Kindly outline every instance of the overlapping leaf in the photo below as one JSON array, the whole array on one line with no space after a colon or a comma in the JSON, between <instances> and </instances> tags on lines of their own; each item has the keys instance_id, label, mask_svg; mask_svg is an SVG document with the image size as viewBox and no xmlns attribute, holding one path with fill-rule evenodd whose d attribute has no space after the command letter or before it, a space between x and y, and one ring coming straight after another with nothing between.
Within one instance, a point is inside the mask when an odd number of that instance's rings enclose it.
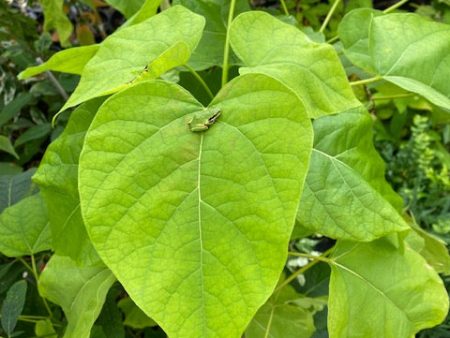
<instances>
[{"instance_id":1,"label":"overlapping leaf","mask_svg":"<svg viewBox=\"0 0 450 338\"><path fill-rule=\"evenodd\" d=\"M92 45L88 46L84 46L66 49L63 50L55 54L44 63L37 66L27 68L18 75L18 79L26 79L30 77L41 73L50 70L74 74L81 74L86 64L95 54L99 50L99 45Z\"/></svg>"},{"instance_id":2,"label":"overlapping leaf","mask_svg":"<svg viewBox=\"0 0 450 338\"><path fill-rule=\"evenodd\" d=\"M64 12L63 8L64 4L64 0L40 0L43 8L45 21L44 22L44 29L48 31L54 29L56 30L59 36L59 39L62 45L66 45L73 29L72 25L70 21Z\"/></svg>"},{"instance_id":3,"label":"overlapping leaf","mask_svg":"<svg viewBox=\"0 0 450 338\"><path fill-rule=\"evenodd\" d=\"M53 255L40 277L39 282L39 291L42 296L61 306L69 323L64 334L64 338L86 338L90 337L90 331L101 310L109 289L115 281L115 277L104 265L84 266L80 266L70 259L71 258Z\"/></svg>"},{"instance_id":4,"label":"overlapping leaf","mask_svg":"<svg viewBox=\"0 0 450 338\"><path fill-rule=\"evenodd\" d=\"M14 257L18 257L26 255L31 255L41 251L51 249L51 242L50 231L48 221L47 210L39 193L35 195L25 198L16 204L4 210L0 216L0 252L7 256Z\"/></svg>"},{"instance_id":5,"label":"overlapping leaf","mask_svg":"<svg viewBox=\"0 0 450 338\"><path fill-rule=\"evenodd\" d=\"M402 206L402 201L385 180L384 175L384 163L373 146L371 129L372 125L369 115L363 109L355 109L338 115L323 117L314 121L314 133L315 143L307 178L298 213L297 220L305 227L334 238L346 239L362 241L369 241L395 231L406 230L408 226L398 213Z\"/></svg>"},{"instance_id":6,"label":"overlapping leaf","mask_svg":"<svg viewBox=\"0 0 450 338\"><path fill-rule=\"evenodd\" d=\"M402 243L394 243L384 238L370 243L339 242L333 254L331 264L332 271L330 283L329 310L328 326L330 338L351 337L377 338L382 337L412 337L420 330L437 325L446 317L448 310L448 296L442 281L437 274L425 261L420 255Z\"/></svg>"},{"instance_id":7,"label":"overlapping leaf","mask_svg":"<svg viewBox=\"0 0 450 338\"><path fill-rule=\"evenodd\" d=\"M79 85L61 110L72 107L90 99L102 96L116 92L143 78L155 78L172 68L186 63L200 39L204 25L204 18L193 13L181 6L174 6L169 9L138 24L127 27L110 36L103 42L95 55L84 67Z\"/></svg>"},{"instance_id":8,"label":"overlapping leaf","mask_svg":"<svg viewBox=\"0 0 450 338\"><path fill-rule=\"evenodd\" d=\"M79 262L93 262L99 259L89 240L81 215L78 188L78 162L86 131L104 99L96 99L79 106L72 114L70 120L63 133L48 147L44 157L33 179L41 189L41 193L46 202L48 208L50 225L53 241L53 247L57 254L70 257Z\"/></svg>"},{"instance_id":9,"label":"overlapping leaf","mask_svg":"<svg viewBox=\"0 0 450 338\"><path fill-rule=\"evenodd\" d=\"M430 21L416 14L404 13L383 15L379 12L368 9L359 9L351 12L343 19L339 27L339 35L344 46L346 55L354 64L391 82L407 90L421 95L434 104L450 112L450 84L448 80L450 64L450 26Z\"/></svg>"},{"instance_id":10,"label":"overlapping leaf","mask_svg":"<svg viewBox=\"0 0 450 338\"><path fill-rule=\"evenodd\" d=\"M293 90L301 99L305 106L309 116L314 118L324 115L340 112L361 105L354 96L348 82L343 68L333 47L327 44L320 44L313 42L302 32L295 27L280 21L267 13L253 11L239 15L232 23L230 35L230 41L234 51L247 67L239 69L241 73L255 72L267 74L282 82Z\"/></svg>"},{"instance_id":11,"label":"overlapping leaf","mask_svg":"<svg viewBox=\"0 0 450 338\"><path fill-rule=\"evenodd\" d=\"M189 61L189 65L196 70L201 70L216 66L222 66L223 62L225 41L227 29L226 25L227 21L230 2L223 0L177 0L173 3L178 3L205 17L206 21L205 29L202 37L198 45ZM236 15L250 9L247 0L236 0L234 15ZM238 61L234 55L232 55L229 63L234 65Z\"/></svg>"},{"instance_id":12,"label":"overlapping leaf","mask_svg":"<svg viewBox=\"0 0 450 338\"><path fill-rule=\"evenodd\" d=\"M115 95L102 106L88 132L80 160L80 192L82 213L91 238L98 252L142 310L162 326L170 337L239 337L256 311L267 299L275 286L286 259L288 243L312 146L311 124L298 98L279 82L260 74L249 74L231 81L215 98L211 105L221 108L222 114L216 123L203 133L191 132L187 124L189 116L204 109L190 94L177 85L159 81L142 83Z\"/></svg>"}]
</instances>

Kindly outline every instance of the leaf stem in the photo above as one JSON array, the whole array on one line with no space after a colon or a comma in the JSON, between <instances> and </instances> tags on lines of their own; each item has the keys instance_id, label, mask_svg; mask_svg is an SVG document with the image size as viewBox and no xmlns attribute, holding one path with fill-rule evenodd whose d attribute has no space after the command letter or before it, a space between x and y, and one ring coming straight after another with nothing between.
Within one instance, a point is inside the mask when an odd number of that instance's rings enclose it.
<instances>
[{"instance_id":1,"label":"leaf stem","mask_svg":"<svg viewBox=\"0 0 450 338\"><path fill-rule=\"evenodd\" d=\"M270 317L269 316L269 321L268 321L265 333L264 338L268 338L270 334L270 331L273 319L275 307L273 306L271 310Z\"/></svg>"},{"instance_id":2,"label":"leaf stem","mask_svg":"<svg viewBox=\"0 0 450 338\"><path fill-rule=\"evenodd\" d=\"M340 2L340 0L335 0L335 1L327 14L327 15L322 25L319 30L319 32L323 33L331 18Z\"/></svg>"},{"instance_id":3,"label":"leaf stem","mask_svg":"<svg viewBox=\"0 0 450 338\"><path fill-rule=\"evenodd\" d=\"M331 44L339 40L340 39L338 35L334 36L333 38L331 38L325 42Z\"/></svg>"},{"instance_id":4,"label":"leaf stem","mask_svg":"<svg viewBox=\"0 0 450 338\"><path fill-rule=\"evenodd\" d=\"M357 81L354 81L350 82L351 87L352 86L363 85L371 83L376 82L382 79L382 77L380 76L376 76L374 77Z\"/></svg>"},{"instance_id":5,"label":"leaf stem","mask_svg":"<svg viewBox=\"0 0 450 338\"><path fill-rule=\"evenodd\" d=\"M228 81L228 75L230 47L230 28L234 17L234 13L236 2L236 0L231 0L230 7L228 15L228 19L226 37L224 49L224 56L222 70L222 88Z\"/></svg>"},{"instance_id":6,"label":"leaf stem","mask_svg":"<svg viewBox=\"0 0 450 338\"><path fill-rule=\"evenodd\" d=\"M408 2L410 0L402 0L398 2L384 10L383 13L386 14L391 12L400 7L404 4Z\"/></svg>"},{"instance_id":7,"label":"leaf stem","mask_svg":"<svg viewBox=\"0 0 450 338\"><path fill-rule=\"evenodd\" d=\"M191 67L187 65L184 65L185 68L197 79L204 89L205 91L212 100L214 97L213 93L212 92L207 84L199 74Z\"/></svg>"},{"instance_id":8,"label":"leaf stem","mask_svg":"<svg viewBox=\"0 0 450 338\"><path fill-rule=\"evenodd\" d=\"M327 258L327 256L331 253L334 248L335 247L332 247L319 256L289 251L289 255L293 256L304 257L312 259L313 260L293 273L287 278L276 288L274 292L276 292L292 282L296 278L312 267L320 262L325 262L329 264L331 264L332 260Z\"/></svg>"},{"instance_id":9,"label":"leaf stem","mask_svg":"<svg viewBox=\"0 0 450 338\"><path fill-rule=\"evenodd\" d=\"M37 269L36 263L34 255L31 255L31 259L32 267L33 274L37 285L39 282L39 275ZM53 314L51 310L49 305L44 297L40 296L47 311L49 315L50 320L51 319L53 318Z\"/></svg>"},{"instance_id":10,"label":"leaf stem","mask_svg":"<svg viewBox=\"0 0 450 338\"><path fill-rule=\"evenodd\" d=\"M68 95L65 90L60 83L56 78L51 71L45 71L45 73L52 84L64 100L67 101L68 97ZM43 62L42 58L38 57L36 60L38 64L43 64Z\"/></svg>"},{"instance_id":11,"label":"leaf stem","mask_svg":"<svg viewBox=\"0 0 450 338\"><path fill-rule=\"evenodd\" d=\"M289 16L289 12L286 5L285 0L280 0L281 5L286 16Z\"/></svg>"}]
</instances>

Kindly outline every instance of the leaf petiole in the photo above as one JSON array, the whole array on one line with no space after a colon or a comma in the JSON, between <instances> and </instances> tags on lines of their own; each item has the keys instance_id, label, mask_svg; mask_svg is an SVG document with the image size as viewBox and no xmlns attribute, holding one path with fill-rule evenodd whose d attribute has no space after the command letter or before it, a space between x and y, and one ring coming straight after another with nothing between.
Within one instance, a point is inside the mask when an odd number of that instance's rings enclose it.
<instances>
[{"instance_id":1,"label":"leaf petiole","mask_svg":"<svg viewBox=\"0 0 450 338\"><path fill-rule=\"evenodd\" d=\"M222 70L222 88L228 81L229 59L230 39L230 29L234 16L234 11L236 3L236 0L231 0L228 18L226 36L225 44L224 49L224 56Z\"/></svg>"}]
</instances>

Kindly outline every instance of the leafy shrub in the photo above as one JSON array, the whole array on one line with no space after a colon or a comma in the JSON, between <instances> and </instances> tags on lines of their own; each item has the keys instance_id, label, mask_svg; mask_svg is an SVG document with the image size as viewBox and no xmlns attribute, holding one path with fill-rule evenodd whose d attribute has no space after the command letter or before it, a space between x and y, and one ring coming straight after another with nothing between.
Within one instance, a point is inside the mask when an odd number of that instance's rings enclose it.
<instances>
[{"instance_id":1,"label":"leafy shrub","mask_svg":"<svg viewBox=\"0 0 450 338\"><path fill-rule=\"evenodd\" d=\"M448 295L440 275L450 275L450 257L443 242L420 228L404 208L406 203L421 225L439 234L447 234L448 165L439 163L449 154L441 146L448 143L430 129L430 118L414 113L409 141L400 133L409 126L405 121L417 98L436 120L447 121L450 109L449 58L450 27L411 13L392 13L402 2L382 11L368 8L366 2L341 5L339 0L328 6L311 1L302 4L304 11L291 18L293 2L282 2L283 15L275 8L251 9L246 1L217 2L180 0L170 3L149 0L128 2L110 1L129 20L100 43L65 49L19 74L21 81L45 74L60 94L72 88L64 88L51 71L81 76L78 84L66 102L48 100L57 107L45 114L45 125L67 125L59 135L55 132L36 171L31 160L6 143L11 157L16 155L28 171L0 176L4 196L0 218L1 290L3 300L1 320L5 336L96 337L168 336L173 337L311 337L409 337L443 322L448 312ZM78 39L60 1L43 1L44 29L55 32L64 47ZM388 177L403 198L395 192L385 178L385 164L373 144L373 116L378 146L388 163ZM10 133L4 139L26 144L32 141L22 129L20 136ZM422 215L438 200L439 216ZM40 134L38 150L52 132ZM19 107L12 116L17 119L24 113ZM314 28L295 27L298 21Z\"/></svg>"}]
</instances>

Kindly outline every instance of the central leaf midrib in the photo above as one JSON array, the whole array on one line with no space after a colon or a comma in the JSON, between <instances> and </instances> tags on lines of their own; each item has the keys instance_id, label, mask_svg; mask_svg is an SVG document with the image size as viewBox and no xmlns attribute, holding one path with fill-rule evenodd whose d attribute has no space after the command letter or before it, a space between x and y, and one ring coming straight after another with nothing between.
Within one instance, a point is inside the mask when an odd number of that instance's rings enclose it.
<instances>
[{"instance_id":1,"label":"central leaf midrib","mask_svg":"<svg viewBox=\"0 0 450 338\"><path fill-rule=\"evenodd\" d=\"M202 317L206 319L205 312L204 286L203 265L203 253L204 249L203 247L202 228L201 205L202 201L201 190L201 164L203 148L204 134L205 133L201 133L200 138L199 152L198 161L197 186L198 196L198 220L199 228L200 260L200 270L201 292L201 307ZM205 336L205 326L202 326L203 336Z\"/></svg>"}]
</instances>

